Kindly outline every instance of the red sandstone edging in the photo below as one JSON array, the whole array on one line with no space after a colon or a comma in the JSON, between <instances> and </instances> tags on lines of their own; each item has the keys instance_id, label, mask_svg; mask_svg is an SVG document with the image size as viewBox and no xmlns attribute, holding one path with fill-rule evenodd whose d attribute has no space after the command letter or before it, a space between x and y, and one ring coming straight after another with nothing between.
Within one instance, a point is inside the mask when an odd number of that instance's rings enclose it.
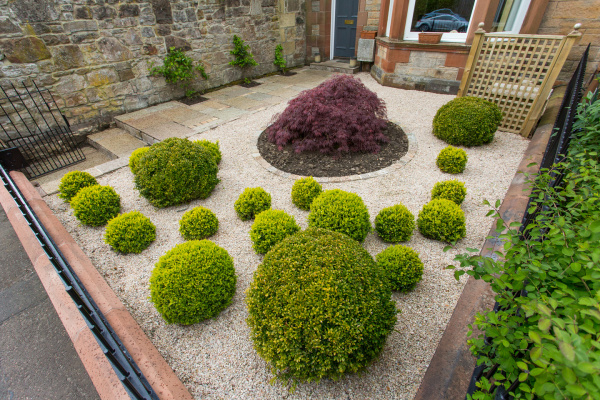
<instances>
[{"instance_id":1,"label":"red sandstone edging","mask_svg":"<svg viewBox=\"0 0 600 400\"><path fill-rule=\"evenodd\" d=\"M22 173L14 171L10 173L23 195L96 303L160 399L194 399L121 302L84 253L53 213L33 186ZM15 230L35 268L52 302L101 398L106 399L128 399L129 397L74 304L57 274L9 193L3 186L0 190L0 200Z\"/></svg>"}]
</instances>

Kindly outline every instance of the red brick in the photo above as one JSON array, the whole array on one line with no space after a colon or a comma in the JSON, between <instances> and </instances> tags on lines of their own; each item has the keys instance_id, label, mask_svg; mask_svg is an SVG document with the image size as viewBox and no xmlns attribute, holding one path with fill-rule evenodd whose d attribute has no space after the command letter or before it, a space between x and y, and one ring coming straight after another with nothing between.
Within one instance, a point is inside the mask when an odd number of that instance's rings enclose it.
<instances>
[{"instance_id":1,"label":"red brick","mask_svg":"<svg viewBox=\"0 0 600 400\"><path fill-rule=\"evenodd\" d=\"M388 58L390 62L399 63L407 63L409 62L410 52L409 50L403 50L389 49L388 52Z\"/></svg>"},{"instance_id":2,"label":"red brick","mask_svg":"<svg viewBox=\"0 0 600 400\"><path fill-rule=\"evenodd\" d=\"M445 66L448 67L452 67L463 68L465 67L468 56L468 54L464 54L448 53L446 57Z\"/></svg>"},{"instance_id":3,"label":"red brick","mask_svg":"<svg viewBox=\"0 0 600 400\"><path fill-rule=\"evenodd\" d=\"M381 60L381 67L384 71L389 73L393 73L395 69L395 63L384 59L385 60Z\"/></svg>"}]
</instances>

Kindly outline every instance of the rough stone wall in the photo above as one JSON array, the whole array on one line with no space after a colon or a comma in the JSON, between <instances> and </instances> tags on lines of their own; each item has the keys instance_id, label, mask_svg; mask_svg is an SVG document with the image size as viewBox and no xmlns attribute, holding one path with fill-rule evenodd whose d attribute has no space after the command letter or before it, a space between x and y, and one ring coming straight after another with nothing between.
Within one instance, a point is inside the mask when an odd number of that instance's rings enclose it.
<instances>
[{"instance_id":1,"label":"rough stone wall","mask_svg":"<svg viewBox=\"0 0 600 400\"><path fill-rule=\"evenodd\" d=\"M0 0L0 83L19 82L27 78L34 78L36 82L50 89L70 122L88 130L98 129L111 121L113 116L182 97L184 91L164 82L164 78L148 76L151 62L161 66L168 47L184 48L194 60L202 60L210 77L208 81L199 80L195 87L201 89L219 86L241 78L241 70L230 65L233 34L237 34L247 42L259 66L253 68L250 75L258 75L276 71L273 63L275 46L281 43L289 66L304 64L306 52L304 0L36 0Z\"/></svg>"},{"instance_id":2,"label":"rough stone wall","mask_svg":"<svg viewBox=\"0 0 600 400\"><path fill-rule=\"evenodd\" d=\"M307 40L307 60L314 61L315 55L320 55L323 61L330 58L331 19L331 0L306 0L307 24L307 30L306 34Z\"/></svg>"},{"instance_id":3,"label":"rough stone wall","mask_svg":"<svg viewBox=\"0 0 600 400\"><path fill-rule=\"evenodd\" d=\"M565 35L573 30L573 26L577 23L581 23L583 27L579 30L583 34L579 43L574 46L558 78L559 80L568 81L575 70L580 59L588 44L591 44L587 72L588 77L600 66L600 1L596 0L550 0L548 4L538 31L539 34L556 34Z\"/></svg>"}]
</instances>

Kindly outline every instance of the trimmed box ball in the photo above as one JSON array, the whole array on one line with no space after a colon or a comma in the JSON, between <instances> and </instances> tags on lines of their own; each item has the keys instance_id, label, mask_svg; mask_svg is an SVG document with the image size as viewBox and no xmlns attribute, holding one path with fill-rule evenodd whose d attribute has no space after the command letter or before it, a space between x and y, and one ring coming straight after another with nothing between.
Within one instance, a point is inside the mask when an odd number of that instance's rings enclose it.
<instances>
[{"instance_id":1,"label":"trimmed box ball","mask_svg":"<svg viewBox=\"0 0 600 400\"><path fill-rule=\"evenodd\" d=\"M292 201L294 205L303 210L309 210L312 203L314 199L322 193L322 186L312 177L299 178L301 179L296 180L292 188L291 195Z\"/></svg>"},{"instance_id":2,"label":"trimmed box ball","mask_svg":"<svg viewBox=\"0 0 600 400\"><path fill-rule=\"evenodd\" d=\"M82 188L91 186L98 185L96 179L90 174L86 172L78 171L73 171L64 175L60 181L59 188L59 193L58 197L62 199L68 203Z\"/></svg>"},{"instance_id":3,"label":"trimmed box ball","mask_svg":"<svg viewBox=\"0 0 600 400\"><path fill-rule=\"evenodd\" d=\"M107 225L104 240L108 244L115 250L124 253L140 253L150 245L156 239L156 228L149 218L137 211L134 211L122 214L110 220Z\"/></svg>"},{"instance_id":4,"label":"trimmed box ball","mask_svg":"<svg viewBox=\"0 0 600 400\"><path fill-rule=\"evenodd\" d=\"M195 199L204 199L208 197L218 183L217 175L218 169L213 155L202 146L194 144L187 139L169 138L151 146L147 152L138 160L137 172L135 176L135 184L141 195L147 199L153 205L160 208L185 203Z\"/></svg>"},{"instance_id":5,"label":"trimmed box ball","mask_svg":"<svg viewBox=\"0 0 600 400\"><path fill-rule=\"evenodd\" d=\"M450 200L459 205L463 202L467 194L467 190L464 183L457 180L451 180L447 181L437 182L434 186L431 193L431 200L440 199L445 199Z\"/></svg>"},{"instance_id":6,"label":"trimmed box ball","mask_svg":"<svg viewBox=\"0 0 600 400\"><path fill-rule=\"evenodd\" d=\"M257 188L246 188L240 195L234 204L234 208L239 218L243 221L255 218L255 216L271 207L271 195L258 186Z\"/></svg>"},{"instance_id":7,"label":"trimmed box ball","mask_svg":"<svg viewBox=\"0 0 600 400\"><path fill-rule=\"evenodd\" d=\"M140 147L132 152L129 158L129 166L131 171L134 175L138 173L139 167L139 161L142 156L147 153L150 148L148 147Z\"/></svg>"},{"instance_id":8,"label":"trimmed box ball","mask_svg":"<svg viewBox=\"0 0 600 400\"><path fill-rule=\"evenodd\" d=\"M215 317L230 304L236 289L236 278L233 260L226 250L207 240L198 241L194 240L176 246L161 257L152 272L150 279L151 301L167 323L174 323L184 325L194 324L207 319Z\"/></svg>"},{"instance_id":9,"label":"trimmed box ball","mask_svg":"<svg viewBox=\"0 0 600 400\"><path fill-rule=\"evenodd\" d=\"M426 237L433 239L452 243L466 236L466 223L464 213L458 205L452 201L444 199L435 199L426 204L418 215L417 224L420 232Z\"/></svg>"},{"instance_id":10,"label":"trimmed box ball","mask_svg":"<svg viewBox=\"0 0 600 400\"><path fill-rule=\"evenodd\" d=\"M111 219L119 214L121 206L120 197L113 188L109 186L93 185L81 189L71 200L71 206L74 212L75 217L83 224L91 226L100 226L104 225Z\"/></svg>"},{"instance_id":11,"label":"trimmed box ball","mask_svg":"<svg viewBox=\"0 0 600 400\"><path fill-rule=\"evenodd\" d=\"M219 143L218 141L214 143L207 140L197 140L192 142L203 147L211 153L215 159L215 161L218 165L220 163L222 158L222 154L219 147Z\"/></svg>"},{"instance_id":12,"label":"trimmed box ball","mask_svg":"<svg viewBox=\"0 0 600 400\"><path fill-rule=\"evenodd\" d=\"M441 107L437 112L433 120L433 132L435 136L451 145L461 145L469 147L490 143L493 139L495 134L502 119L502 112L496 104L480 98L474 97L460 97L452 100Z\"/></svg>"},{"instance_id":13,"label":"trimmed box ball","mask_svg":"<svg viewBox=\"0 0 600 400\"><path fill-rule=\"evenodd\" d=\"M410 248L402 245L395 245L387 248L376 256L376 261L379 266L387 272L392 290L405 292L413 289L422 278L423 272L423 264L419 257L419 254Z\"/></svg>"},{"instance_id":14,"label":"trimmed box ball","mask_svg":"<svg viewBox=\"0 0 600 400\"><path fill-rule=\"evenodd\" d=\"M211 236L217 232L219 224L217 217L212 211L202 206L198 206L186 212L182 217L179 223L179 232L185 240L201 240Z\"/></svg>"},{"instance_id":15,"label":"trimmed box ball","mask_svg":"<svg viewBox=\"0 0 600 400\"><path fill-rule=\"evenodd\" d=\"M375 219L375 230L383 241L395 243L409 241L415 228L414 216L403 204L399 204L381 210Z\"/></svg>"},{"instance_id":16,"label":"trimmed box ball","mask_svg":"<svg viewBox=\"0 0 600 400\"><path fill-rule=\"evenodd\" d=\"M462 149L456 148L452 146L448 146L441 150L436 160L436 165L444 172L454 174L462 173L466 167L467 162L468 158L466 152Z\"/></svg>"},{"instance_id":17,"label":"trimmed box ball","mask_svg":"<svg viewBox=\"0 0 600 400\"><path fill-rule=\"evenodd\" d=\"M287 237L301 230L293 217L281 210L274 210L270 209L264 211L257 215L250 231L250 237L253 243L253 247L256 252L260 254L265 254L275 245Z\"/></svg>"},{"instance_id":18,"label":"trimmed box ball","mask_svg":"<svg viewBox=\"0 0 600 400\"><path fill-rule=\"evenodd\" d=\"M339 189L325 191L314 200L310 208L310 212L308 218L310 228L322 228L345 234L354 239L362 243L372 228L370 222L370 217L367 208L360 197L353 193L343 191Z\"/></svg>"},{"instance_id":19,"label":"trimmed box ball","mask_svg":"<svg viewBox=\"0 0 600 400\"><path fill-rule=\"evenodd\" d=\"M376 264L370 254L357 242L342 234L320 229L308 229L285 239L270 250L256 270L246 298L249 314L247 322L251 330L251 338L257 353L271 365L275 377L286 383L306 381L318 381L323 378L338 379L348 373L354 373L363 369L380 354L385 344L386 339L395 326L397 310L391 298L391 291L385 271Z\"/></svg>"}]
</instances>

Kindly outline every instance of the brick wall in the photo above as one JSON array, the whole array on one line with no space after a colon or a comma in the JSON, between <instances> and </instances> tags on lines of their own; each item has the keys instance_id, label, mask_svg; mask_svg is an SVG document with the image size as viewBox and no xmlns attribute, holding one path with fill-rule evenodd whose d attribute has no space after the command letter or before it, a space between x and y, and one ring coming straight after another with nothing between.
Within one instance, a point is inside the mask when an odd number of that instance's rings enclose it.
<instances>
[{"instance_id":1,"label":"brick wall","mask_svg":"<svg viewBox=\"0 0 600 400\"><path fill-rule=\"evenodd\" d=\"M573 26L577 23L581 23L583 27L579 30L583 34L579 43L574 46L568 58L558 79L564 81L568 81L575 70L578 62L588 44L591 44L589 62L587 68L587 77L598 68L600 61L600 1L596 0L550 0L548 4L538 31L539 34L558 34L565 35L573 30Z\"/></svg>"},{"instance_id":2,"label":"brick wall","mask_svg":"<svg viewBox=\"0 0 600 400\"><path fill-rule=\"evenodd\" d=\"M302 65L306 56L305 28L305 0L126 0L0 0L0 82L17 81L30 77L51 90L71 123L82 125L93 131L111 121L112 116L182 97L183 91L165 83L163 78L149 76L148 66L153 62L161 66L168 47L184 48L193 59L202 60L211 78L207 81L198 81L196 89L215 87L241 78L240 70L230 66L233 34L237 34L249 44L259 66L253 68L252 73L258 75L273 71L274 46L281 43L289 65Z\"/></svg>"}]
</instances>

